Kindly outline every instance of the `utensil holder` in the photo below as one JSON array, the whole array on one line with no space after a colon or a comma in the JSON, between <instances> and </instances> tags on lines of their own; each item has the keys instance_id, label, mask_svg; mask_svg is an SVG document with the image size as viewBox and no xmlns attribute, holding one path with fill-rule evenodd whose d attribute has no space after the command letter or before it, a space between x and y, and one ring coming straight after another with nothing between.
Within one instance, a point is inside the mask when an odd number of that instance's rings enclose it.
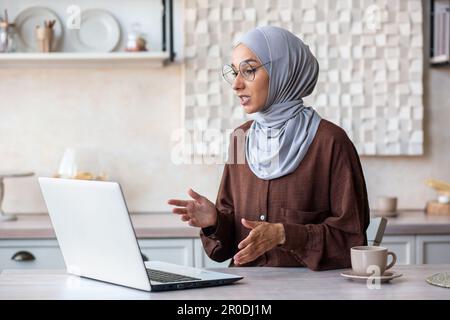
<instances>
[{"instance_id":1,"label":"utensil holder","mask_svg":"<svg viewBox=\"0 0 450 320\"><path fill-rule=\"evenodd\" d=\"M36 34L38 45L39 50L40 52L44 52L46 53L51 52L52 42L53 42L54 32L53 28L43 27L37 27L36 30Z\"/></svg>"}]
</instances>

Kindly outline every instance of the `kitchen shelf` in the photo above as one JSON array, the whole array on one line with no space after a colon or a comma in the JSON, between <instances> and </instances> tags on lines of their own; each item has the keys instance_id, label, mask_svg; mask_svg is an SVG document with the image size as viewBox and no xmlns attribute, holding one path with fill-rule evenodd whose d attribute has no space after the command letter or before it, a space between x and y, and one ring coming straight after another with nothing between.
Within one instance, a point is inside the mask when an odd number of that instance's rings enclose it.
<instances>
[{"instance_id":1,"label":"kitchen shelf","mask_svg":"<svg viewBox=\"0 0 450 320\"><path fill-rule=\"evenodd\" d=\"M60 52L48 53L10 53L0 54L0 69L21 67L50 68L59 68L63 67L70 68L74 67L99 68L108 68L137 67L141 68L148 67L161 67L170 61L171 53L166 51L160 52L122 52L100 53L65 53Z\"/></svg>"},{"instance_id":2,"label":"kitchen shelf","mask_svg":"<svg viewBox=\"0 0 450 320\"><path fill-rule=\"evenodd\" d=\"M57 52L46 53L34 52L26 52L0 53L0 69L25 68L107 68L148 68L161 67L174 61L176 56L174 45L174 7L173 0L152 0L155 2L161 2L162 6L161 19L161 47L155 44L151 45L152 51L144 52L128 52L124 51L124 42L117 46L114 51L105 53L71 52L71 46L65 46L63 41ZM42 3L46 4L62 17L66 14L65 9L63 5L52 5L52 0L46 0ZM130 24L130 19L125 19L123 14L121 28L125 28L125 26ZM23 9L20 5L11 5L14 10L18 12ZM110 13L120 16L116 3L113 11ZM36 5L34 0L28 0L28 6ZM158 11L154 11L152 17L158 17L159 13L159 8ZM144 12L154 7L143 7L141 11ZM154 20L154 24L159 23L159 18ZM103 5L108 4L107 0L103 0ZM138 3L145 3L149 1L138 1ZM125 33L121 35L122 39L125 37ZM88 0L80 1L81 2L88 2Z\"/></svg>"}]
</instances>

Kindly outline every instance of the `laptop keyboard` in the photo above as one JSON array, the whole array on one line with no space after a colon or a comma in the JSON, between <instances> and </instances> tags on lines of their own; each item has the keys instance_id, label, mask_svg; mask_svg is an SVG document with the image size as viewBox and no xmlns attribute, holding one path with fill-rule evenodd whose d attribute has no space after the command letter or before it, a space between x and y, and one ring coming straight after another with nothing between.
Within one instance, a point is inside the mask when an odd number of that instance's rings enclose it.
<instances>
[{"instance_id":1,"label":"laptop keyboard","mask_svg":"<svg viewBox=\"0 0 450 320\"><path fill-rule=\"evenodd\" d=\"M187 276L183 275L166 272L158 270L150 269L146 269L147 271L148 276L151 281L155 281L163 283L176 282L184 282L196 280L200 280L202 279Z\"/></svg>"}]
</instances>

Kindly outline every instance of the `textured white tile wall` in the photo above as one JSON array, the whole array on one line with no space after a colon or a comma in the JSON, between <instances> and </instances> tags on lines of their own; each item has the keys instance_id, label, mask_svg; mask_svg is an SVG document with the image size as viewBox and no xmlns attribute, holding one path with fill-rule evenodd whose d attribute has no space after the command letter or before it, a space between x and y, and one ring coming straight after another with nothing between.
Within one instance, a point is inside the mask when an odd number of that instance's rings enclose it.
<instances>
[{"instance_id":1,"label":"textured white tile wall","mask_svg":"<svg viewBox=\"0 0 450 320\"><path fill-rule=\"evenodd\" d=\"M232 46L241 34L259 25L272 25L284 27L296 34L306 42L319 60L321 70L318 83L312 95L305 99L305 103L314 107L321 116L343 127L361 155L421 155L423 151L423 91L422 76L423 72L422 5L420 0L220 0L185 0L185 128L191 130L217 129L224 130L236 127L246 120L246 116L228 85L220 78L221 65L229 63ZM196 149L197 153L207 152L205 147Z\"/></svg>"}]
</instances>

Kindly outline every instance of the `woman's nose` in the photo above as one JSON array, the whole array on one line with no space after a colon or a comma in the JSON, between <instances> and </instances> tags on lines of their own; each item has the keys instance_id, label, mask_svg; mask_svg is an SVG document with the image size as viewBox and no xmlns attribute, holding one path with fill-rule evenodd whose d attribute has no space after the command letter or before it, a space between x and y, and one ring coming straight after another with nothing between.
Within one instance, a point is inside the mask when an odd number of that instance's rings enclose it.
<instances>
[{"instance_id":1,"label":"woman's nose","mask_svg":"<svg viewBox=\"0 0 450 320\"><path fill-rule=\"evenodd\" d=\"M243 89L245 86L245 82L243 78L239 72L235 79L232 85L233 90Z\"/></svg>"}]
</instances>

